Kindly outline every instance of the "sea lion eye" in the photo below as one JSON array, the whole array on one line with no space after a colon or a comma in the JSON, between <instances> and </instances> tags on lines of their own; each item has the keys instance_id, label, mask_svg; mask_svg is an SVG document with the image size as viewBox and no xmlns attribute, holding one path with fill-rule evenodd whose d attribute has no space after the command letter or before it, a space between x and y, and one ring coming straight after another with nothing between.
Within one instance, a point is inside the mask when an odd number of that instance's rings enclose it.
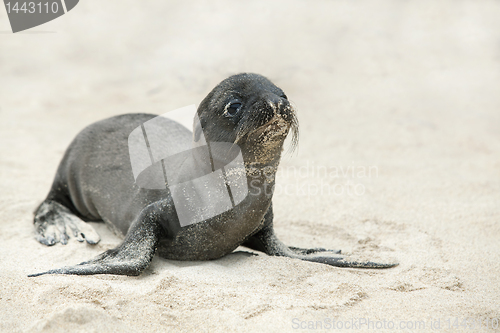
<instances>
[{"instance_id":1,"label":"sea lion eye","mask_svg":"<svg viewBox=\"0 0 500 333\"><path fill-rule=\"evenodd\" d=\"M285 99L288 100L287 96L284 94L283 93L280 97Z\"/></svg>"},{"instance_id":2,"label":"sea lion eye","mask_svg":"<svg viewBox=\"0 0 500 333\"><path fill-rule=\"evenodd\" d=\"M234 103L232 103L226 108L225 115L228 117L233 117L238 112L241 107L242 104L238 102Z\"/></svg>"}]
</instances>

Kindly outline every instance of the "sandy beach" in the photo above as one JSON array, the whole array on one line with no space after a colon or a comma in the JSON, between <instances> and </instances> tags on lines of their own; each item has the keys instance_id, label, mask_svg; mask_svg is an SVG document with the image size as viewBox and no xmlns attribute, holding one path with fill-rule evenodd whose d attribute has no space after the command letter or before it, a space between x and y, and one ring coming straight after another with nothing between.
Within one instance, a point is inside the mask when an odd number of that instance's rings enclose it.
<instances>
[{"instance_id":1,"label":"sandy beach","mask_svg":"<svg viewBox=\"0 0 500 333\"><path fill-rule=\"evenodd\" d=\"M328 331L483 332L500 330L500 1L233 1L151 2L82 0L71 12L49 23L12 35L5 10L0 9L0 332L291 332ZM219 81L239 72L261 73L283 89L297 110L300 127L299 149L282 157L273 201L276 231L281 240L292 246L340 249L348 255L400 262L398 267L385 270L338 268L291 259L250 254L245 247L219 260L204 262L180 262L154 257L151 265L138 277L105 275L85 276L48 275L30 279L26 275L85 261L122 242L102 223L91 223L102 239L94 246L71 239L67 245L44 246L36 241L33 226L33 211L47 194L65 149L80 130L94 122L117 114L141 112L160 114L188 105L198 104Z\"/></svg>"}]
</instances>

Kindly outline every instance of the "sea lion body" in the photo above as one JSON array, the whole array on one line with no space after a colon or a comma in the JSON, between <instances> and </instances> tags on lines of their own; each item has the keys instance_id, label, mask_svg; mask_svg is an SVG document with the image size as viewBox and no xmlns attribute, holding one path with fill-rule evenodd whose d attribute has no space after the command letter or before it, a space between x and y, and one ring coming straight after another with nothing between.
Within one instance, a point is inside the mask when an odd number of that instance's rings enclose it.
<instances>
[{"instance_id":1,"label":"sea lion body","mask_svg":"<svg viewBox=\"0 0 500 333\"><path fill-rule=\"evenodd\" d=\"M131 132L157 116L150 114L126 114L99 121L82 130L69 146L61 162L51 189L47 197L35 213L35 227L37 239L44 245L65 244L71 236L94 245L100 238L84 220L104 221L125 238L123 243L91 260L77 265L31 275L35 276L49 273L70 274L114 274L137 275L148 266L154 254L173 260L209 260L219 258L230 253L241 244L271 255L285 256L337 266L386 268L393 264L359 263L346 261L338 256L311 256L318 251L337 252L323 249L301 249L286 246L276 238L272 224L272 191L276 172L286 136L291 129L296 142L297 124L295 113L282 90L260 75L252 74L239 74L222 81L200 104L198 111L199 122L195 124L193 133L174 121L163 123L163 130L175 132L169 144L180 144L191 140L198 141L203 136L215 155L218 146L212 142L227 142L240 149L245 164L233 178L246 183L248 194L231 209L199 222L180 227L179 217L167 182L165 189L150 189L139 186L134 178L128 141ZM200 162L196 158L178 159L168 170L188 170ZM208 205L219 205L215 197Z\"/></svg>"},{"instance_id":2,"label":"sea lion body","mask_svg":"<svg viewBox=\"0 0 500 333\"><path fill-rule=\"evenodd\" d=\"M158 116L150 114L126 114L99 121L82 130L70 145L60 165L48 199L72 205L72 211L86 220L95 221L104 221L123 238L145 208L154 204L157 210L161 210L162 216L161 223L165 230L159 240L158 252L165 258L181 260L206 260L219 258L231 252L243 242L261 223L271 201L263 191L259 196L250 195L234 209L200 223L194 224L183 228L174 235L171 231L176 229L175 225L179 224L172 199L168 190L154 190L142 188L136 184L132 173L127 139L132 130ZM183 136L176 138L180 141L192 140L192 133L186 129ZM171 126L180 126L172 121ZM231 223L222 223L230 219Z\"/></svg>"}]
</instances>

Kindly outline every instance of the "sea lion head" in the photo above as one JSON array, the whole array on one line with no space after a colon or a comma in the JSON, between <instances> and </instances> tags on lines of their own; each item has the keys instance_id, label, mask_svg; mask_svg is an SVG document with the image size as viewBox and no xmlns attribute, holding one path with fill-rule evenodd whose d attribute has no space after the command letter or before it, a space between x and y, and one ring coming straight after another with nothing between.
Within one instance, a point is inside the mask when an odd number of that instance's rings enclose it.
<instances>
[{"instance_id":1,"label":"sea lion head","mask_svg":"<svg viewBox=\"0 0 500 333\"><path fill-rule=\"evenodd\" d=\"M298 138L298 122L295 112L283 90L278 87L265 77L257 74L241 73L230 77L224 80L213 89L201 103L198 109L199 125L194 127L194 140L198 141L203 133L207 142L230 142L239 146L243 154L246 163L268 163L275 160L279 160L284 141L290 131L292 132L292 148L296 146Z\"/></svg>"}]
</instances>

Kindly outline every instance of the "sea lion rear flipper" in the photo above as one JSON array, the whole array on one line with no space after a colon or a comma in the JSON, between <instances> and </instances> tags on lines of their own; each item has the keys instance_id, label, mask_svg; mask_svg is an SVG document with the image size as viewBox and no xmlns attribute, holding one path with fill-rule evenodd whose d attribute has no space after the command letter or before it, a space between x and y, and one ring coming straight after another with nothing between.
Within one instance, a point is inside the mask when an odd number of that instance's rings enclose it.
<instances>
[{"instance_id":1,"label":"sea lion rear flipper","mask_svg":"<svg viewBox=\"0 0 500 333\"><path fill-rule=\"evenodd\" d=\"M288 246L289 249L299 254L304 254L304 255L316 253L321 252L331 252L336 254L340 254L341 252L341 250L332 249L318 248L303 248Z\"/></svg>"},{"instance_id":2,"label":"sea lion rear flipper","mask_svg":"<svg viewBox=\"0 0 500 333\"><path fill-rule=\"evenodd\" d=\"M66 245L70 237L74 237L81 242L85 240L90 244L96 244L100 241L100 237L92 227L70 211L65 205L53 200L47 199L39 206L35 212L34 220L36 239L41 243L48 246L54 245L58 242L64 245Z\"/></svg>"},{"instance_id":3,"label":"sea lion rear flipper","mask_svg":"<svg viewBox=\"0 0 500 333\"><path fill-rule=\"evenodd\" d=\"M310 255L319 252L331 252L340 253L340 250L327 250L318 248L310 249L306 249L293 247L289 247L280 241L277 237L274 232L272 221L273 215L271 206L264 218L265 222L265 226L259 231L248 239L243 245L252 249L263 252L272 256L282 256L299 259L307 261L321 263L339 267L368 268L390 268L398 265L398 263L377 263L369 261L352 261L343 256L317 255Z\"/></svg>"},{"instance_id":4,"label":"sea lion rear flipper","mask_svg":"<svg viewBox=\"0 0 500 333\"><path fill-rule=\"evenodd\" d=\"M147 219L143 219L136 223L132 226L124 240L118 247L105 251L93 259L74 266L70 266L52 270L45 272L28 275L28 277L33 277L48 274L69 274L78 275L111 274L137 276L149 265L155 253L161 231L161 226L156 222Z\"/></svg>"}]
</instances>

